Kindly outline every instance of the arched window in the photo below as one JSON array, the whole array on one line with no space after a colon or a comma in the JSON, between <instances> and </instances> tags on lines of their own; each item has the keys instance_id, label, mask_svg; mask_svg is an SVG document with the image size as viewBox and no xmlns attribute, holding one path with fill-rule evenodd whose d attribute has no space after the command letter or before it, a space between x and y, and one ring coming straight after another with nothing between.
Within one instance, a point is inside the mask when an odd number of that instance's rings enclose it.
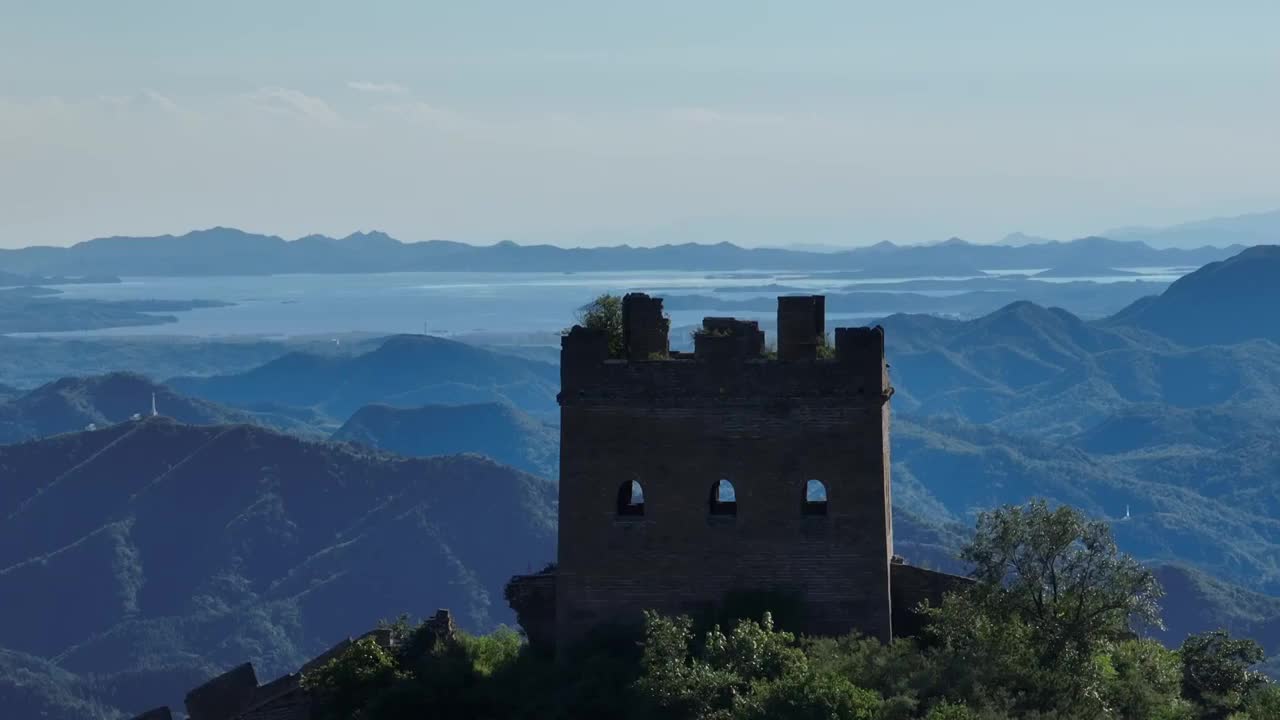
<instances>
[{"instance_id":1,"label":"arched window","mask_svg":"<svg viewBox=\"0 0 1280 720\"><path fill-rule=\"evenodd\" d=\"M618 490L616 511L618 516L643 516L645 507L643 491L639 481L630 480L623 483Z\"/></svg>"},{"instance_id":2,"label":"arched window","mask_svg":"<svg viewBox=\"0 0 1280 720\"><path fill-rule=\"evenodd\" d=\"M815 479L808 479L805 484L804 498L801 511L806 515L826 515L828 502L826 486L820 481Z\"/></svg>"},{"instance_id":3,"label":"arched window","mask_svg":"<svg viewBox=\"0 0 1280 720\"><path fill-rule=\"evenodd\" d=\"M712 485L710 494L709 511L710 515L727 516L735 516L737 507L736 496L733 484L728 479L721 479Z\"/></svg>"}]
</instances>

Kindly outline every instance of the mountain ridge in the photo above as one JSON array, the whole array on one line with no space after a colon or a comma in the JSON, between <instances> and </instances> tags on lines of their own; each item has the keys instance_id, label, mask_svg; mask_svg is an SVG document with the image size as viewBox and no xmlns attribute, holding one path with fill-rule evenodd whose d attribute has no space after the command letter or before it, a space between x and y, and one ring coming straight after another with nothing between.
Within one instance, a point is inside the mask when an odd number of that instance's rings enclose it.
<instances>
[{"instance_id":1,"label":"mountain ridge","mask_svg":"<svg viewBox=\"0 0 1280 720\"><path fill-rule=\"evenodd\" d=\"M1120 311L1106 321L1107 325L1138 327L1188 345L1210 345L1227 344L1258 338L1280 342L1280 317L1272 310L1280 305L1280 245L1261 245L1248 248L1228 258L1208 264L1174 282L1161 294L1152 299L1139 301Z\"/></svg>"},{"instance_id":2,"label":"mountain ridge","mask_svg":"<svg viewBox=\"0 0 1280 720\"><path fill-rule=\"evenodd\" d=\"M378 231L351 234L343 239L311 234L292 241L223 226L176 235L95 238L66 247L38 247L0 250L0 270L28 275L189 275L429 271L550 272L618 270L745 270L749 269L808 270L835 269L894 272L909 268L928 273L965 268L995 269L1053 267L1082 252L1092 253L1099 264L1124 266L1199 265L1230 254L1223 248L1155 249L1140 242L1085 238L1076 241L1009 245L986 245L949 241L928 245L878 245L835 252L813 252L772 248L746 248L727 242L712 244L682 243L649 247L613 246L586 248L565 248L544 244L521 245L508 241L479 246L441 239L404 243Z\"/></svg>"},{"instance_id":3,"label":"mountain ridge","mask_svg":"<svg viewBox=\"0 0 1280 720\"><path fill-rule=\"evenodd\" d=\"M231 406L253 409L268 401L283 405L318 408L343 421L362 406L375 403L407 408L427 404L473 404L479 402L507 401L532 413L551 413L555 411L560 371L554 365L495 352L443 338L421 335L401 335L388 338L371 351L349 356L332 356L300 351L291 352L245 372L198 378L172 378L166 383L180 392Z\"/></svg>"},{"instance_id":4,"label":"mountain ridge","mask_svg":"<svg viewBox=\"0 0 1280 720\"><path fill-rule=\"evenodd\" d=\"M430 456L465 452L481 454L503 464L549 479L557 479L559 475L558 449L559 437L555 427L538 421L505 402L467 405L430 405L414 408L398 408L386 405L368 405L359 409L331 436L330 440L354 443L405 456Z\"/></svg>"},{"instance_id":5,"label":"mountain ridge","mask_svg":"<svg viewBox=\"0 0 1280 720\"><path fill-rule=\"evenodd\" d=\"M1156 247L1189 248L1219 243L1245 245L1272 244L1280 242L1280 209L1232 216L1221 216L1160 227L1131 226L1113 229L1103 234L1118 239L1142 240Z\"/></svg>"},{"instance_id":6,"label":"mountain ridge","mask_svg":"<svg viewBox=\"0 0 1280 720\"><path fill-rule=\"evenodd\" d=\"M176 706L193 679L251 658L264 674L286 672L337 640L405 610L424 613L450 606L462 626L478 631L512 619L501 598L506 579L554 557L554 484L472 455L411 459L341 444L308 441L252 425L196 426L150 417L97 431L66 434L0 448L0 603L8 610L0 622L0 648L56 661L61 670L93 677L117 691L113 704L135 713L167 697Z\"/></svg>"}]
</instances>

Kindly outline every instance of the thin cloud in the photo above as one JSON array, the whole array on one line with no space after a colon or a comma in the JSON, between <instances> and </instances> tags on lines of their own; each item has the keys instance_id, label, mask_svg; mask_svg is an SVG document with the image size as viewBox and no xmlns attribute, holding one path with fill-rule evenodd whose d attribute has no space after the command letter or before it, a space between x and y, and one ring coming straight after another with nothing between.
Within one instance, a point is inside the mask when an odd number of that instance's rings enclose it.
<instances>
[{"instance_id":1,"label":"thin cloud","mask_svg":"<svg viewBox=\"0 0 1280 720\"><path fill-rule=\"evenodd\" d=\"M143 89L141 93L143 97L152 103L168 112L177 113L182 111L175 101L163 94L151 89Z\"/></svg>"},{"instance_id":2,"label":"thin cloud","mask_svg":"<svg viewBox=\"0 0 1280 720\"><path fill-rule=\"evenodd\" d=\"M338 124L339 115L323 100L294 89L275 87L267 87L258 90L248 96L249 100L259 106L272 111L294 113L325 124Z\"/></svg>"},{"instance_id":3,"label":"thin cloud","mask_svg":"<svg viewBox=\"0 0 1280 720\"><path fill-rule=\"evenodd\" d=\"M403 85L393 82L353 81L349 81L346 86L353 90L366 93L389 95L408 95L409 89Z\"/></svg>"}]
</instances>

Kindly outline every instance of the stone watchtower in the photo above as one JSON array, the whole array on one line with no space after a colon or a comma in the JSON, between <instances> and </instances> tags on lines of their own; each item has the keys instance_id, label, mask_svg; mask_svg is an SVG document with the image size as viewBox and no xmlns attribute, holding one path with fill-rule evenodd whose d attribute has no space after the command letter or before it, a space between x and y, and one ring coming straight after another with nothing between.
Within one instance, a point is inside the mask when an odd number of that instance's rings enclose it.
<instances>
[{"instance_id":1,"label":"stone watchtower","mask_svg":"<svg viewBox=\"0 0 1280 720\"><path fill-rule=\"evenodd\" d=\"M768 356L756 322L706 317L692 353L668 353L668 325L660 299L632 293L624 298L624 358L610 358L605 336L577 326L562 340L561 447L558 562L554 573L515 579L507 593L532 639L554 637L560 646L599 624L637 622L643 609L692 614L714 608L733 592L785 592L800 599L803 631L834 635L855 630L886 640L892 633L890 583L892 556L888 428L890 387L884 357L884 334L880 328L837 328L833 353L827 351L822 296L779 298L777 358ZM546 627L550 607L554 607L554 627ZM541 624L526 608L540 607Z\"/></svg>"}]
</instances>

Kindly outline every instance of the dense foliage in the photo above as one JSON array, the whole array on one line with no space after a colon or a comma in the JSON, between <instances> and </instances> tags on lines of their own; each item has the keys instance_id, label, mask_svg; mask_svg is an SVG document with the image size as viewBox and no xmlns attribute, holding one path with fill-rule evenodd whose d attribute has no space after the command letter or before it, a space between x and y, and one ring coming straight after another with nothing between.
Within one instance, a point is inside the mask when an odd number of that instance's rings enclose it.
<instances>
[{"instance_id":1,"label":"dense foliage","mask_svg":"<svg viewBox=\"0 0 1280 720\"><path fill-rule=\"evenodd\" d=\"M622 358L625 352L622 313L622 297L606 293L597 297L579 310L577 318L578 324L588 329L604 333L608 340L609 356L615 358Z\"/></svg>"},{"instance_id":2,"label":"dense foliage","mask_svg":"<svg viewBox=\"0 0 1280 720\"><path fill-rule=\"evenodd\" d=\"M1175 651L1134 632L1159 621L1155 603L1160 589L1151 573L1116 548L1105 525L1086 521L1077 511L1035 503L985 513L963 555L974 564L975 585L924 611L931 621L923 637L886 644L854 635L838 638L801 637L775 626L772 614L699 628L691 618L647 613L641 637L610 633L587 641L558 662L531 650L510 629L483 636L460 635L454 642L422 643L425 626L392 652L361 643L307 677L307 685L317 691L326 717L395 720L428 716L484 718L607 717L695 720L1001 720L1020 718L1067 720L1260 720L1278 717L1280 690L1251 669L1263 656L1257 644L1218 632L1190 637Z\"/></svg>"}]
</instances>

